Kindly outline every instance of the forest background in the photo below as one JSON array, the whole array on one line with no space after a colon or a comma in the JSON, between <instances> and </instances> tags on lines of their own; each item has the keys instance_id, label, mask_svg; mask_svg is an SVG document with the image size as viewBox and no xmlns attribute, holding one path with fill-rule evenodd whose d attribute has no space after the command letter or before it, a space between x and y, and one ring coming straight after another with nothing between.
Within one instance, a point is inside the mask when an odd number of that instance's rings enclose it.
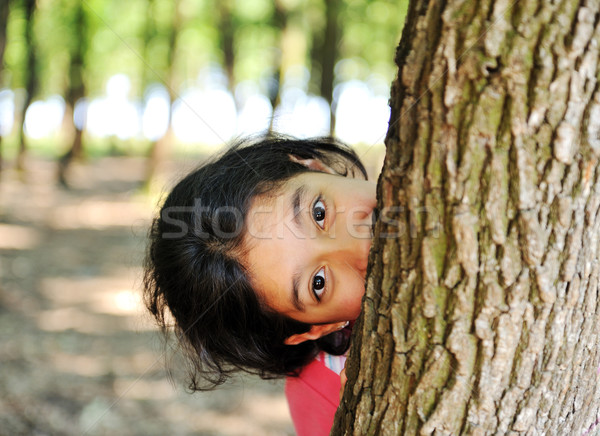
<instances>
[{"instance_id":1,"label":"forest background","mask_svg":"<svg viewBox=\"0 0 600 436\"><path fill-rule=\"evenodd\" d=\"M0 0L0 368L0 427L5 434L207 434L240 435L294 434L280 384L244 377L213 393L188 395L183 374L174 373L172 384L164 371L165 358L177 369L176 352L164 352L160 339L140 304L140 281L146 231L160 197L177 178L237 136L259 134L269 130L302 137L333 134L357 148L374 178L380 167L389 112L389 88L396 72L393 60L408 1L376 0Z\"/></svg>"}]
</instances>

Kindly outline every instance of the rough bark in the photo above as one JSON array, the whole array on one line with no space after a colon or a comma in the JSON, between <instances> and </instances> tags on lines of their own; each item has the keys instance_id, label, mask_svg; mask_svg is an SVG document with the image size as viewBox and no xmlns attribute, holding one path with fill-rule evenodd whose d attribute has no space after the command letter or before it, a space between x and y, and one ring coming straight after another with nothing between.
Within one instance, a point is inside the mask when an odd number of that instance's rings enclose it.
<instances>
[{"instance_id":1,"label":"rough bark","mask_svg":"<svg viewBox=\"0 0 600 436\"><path fill-rule=\"evenodd\" d=\"M599 60L600 38L600 1L500 0L415 0L410 2L406 25L397 52L398 76L392 86L392 111L386 143L387 153L378 188L380 218L377 224L367 280L366 294L347 366L348 382L332 434L458 435L471 434L583 435L599 433L600 387L598 372L600 364L599 250L600 238L600 85Z\"/></svg>"}]
</instances>

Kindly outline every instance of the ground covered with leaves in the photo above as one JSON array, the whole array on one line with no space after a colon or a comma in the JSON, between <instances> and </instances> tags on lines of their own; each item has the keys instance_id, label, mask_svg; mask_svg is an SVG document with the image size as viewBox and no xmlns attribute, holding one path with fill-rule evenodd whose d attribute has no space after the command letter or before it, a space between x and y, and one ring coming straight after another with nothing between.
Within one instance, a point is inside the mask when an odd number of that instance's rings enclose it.
<instances>
[{"instance_id":1,"label":"ground covered with leaves","mask_svg":"<svg viewBox=\"0 0 600 436\"><path fill-rule=\"evenodd\" d=\"M0 434L7 435L294 435L281 382L268 382L245 376L215 391L190 395L186 392L182 375L176 374L173 384L166 375L164 347L157 332L140 303L142 264L146 232L157 200L139 193L139 183L144 170L144 160L114 156L76 165L71 173L71 189L60 188L55 181L55 162L30 158L26 173L20 174L9 168L2 173L0 183ZM172 181L183 171L181 166L173 166L179 168L169 176ZM188 159L183 166L195 164Z\"/></svg>"}]
</instances>

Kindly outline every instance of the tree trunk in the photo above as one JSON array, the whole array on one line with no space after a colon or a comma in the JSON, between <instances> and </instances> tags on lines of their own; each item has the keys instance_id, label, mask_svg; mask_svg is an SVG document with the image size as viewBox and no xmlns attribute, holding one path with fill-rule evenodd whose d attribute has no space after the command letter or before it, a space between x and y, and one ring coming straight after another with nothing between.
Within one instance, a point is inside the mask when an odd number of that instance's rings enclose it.
<instances>
[{"instance_id":1,"label":"tree trunk","mask_svg":"<svg viewBox=\"0 0 600 436\"><path fill-rule=\"evenodd\" d=\"M277 0L273 2L274 11L271 22L272 28L276 30L278 34L279 44L279 49L275 57L273 68L274 70L272 77L271 85L268 90L268 95L272 109L272 115L269 122L268 132L272 133L274 128L275 118L275 112L281 101L281 94L284 71L287 66L283 64L285 50L290 48L286 46L286 33L288 30L288 12L281 0Z\"/></svg>"},{"instance_id":2,"label":"tree trunk","mask_svg":"<svg viewBox=\"0 0 600 436\"><path fill-rule=\"evenodd\" d=\"M34 38L34 16L36 5L36 0L24 0L23 3L25 15L25 35L24 35L26 55L26 64L24 69L26 94L25 100L21 112L21 121L22 125L20 131L18 152L16 162L16 168L20 171L24 171L25 167L25 156L27 148L27 140L25 136L25 118L26 112L33 100L34 95L37 93L39 85L37 49Z\"/></svg>"},{"instance_id":3,"label":"tree trunk","mask_svg":"<svg viewBox=\"0 0 600 436\"><path fill-rule=\"evenodd\" d=\"M319 69L313 68L313 75L316 69L320 73L319 90L320 96L326 99L330 107L330 135L333 136L335 128L335 108L333 104L333 95L335 74L334 73L335 64L338 58L339 51L338 46L340 38L340 27L338 22L341 8L341 4L339 0L324 0L325 24L322 35L316 34L314 36L312 52L314 62L318 63Z\"/></svg>"},{"instance_id":4,"label":"tree trunk","mask_svg":"<svg viewBox=\"0 0 600 436\"><path fill-rule=\"evenodd\" d=\"M235 29L233 11L233 4L231 0L217 0L217 8L219 20L219 24L218 28L219 32L220 45L223 56L223 63L228 81L228 88L232 95L234 95L236 82L235 77L235 48L234 44L235 36Z\"/></svg>"},{"instance_id":5,"label":"tree trunk","mask_svg":"<svg viewBox=\"0 0 600 436\"><path fill-rule=\"evenodd\" d=\"M348 381L332 434L458 435L469 434L585 435L599 433L600 391L600 311L599 300L600 257L600 85L599 60L600 38L600 2L596 0L569 1L531 0L430 1L416 0L410 2L405 29L395 58L400 71L392 87L390 128L386 139L387 154L378 187L380 218L377 223L364 303L347 365Z\"/></svg>"},{"instance_id":6,"label":"tree trunk","mask_svg":"<svg viewBox=\"0 0 600 436\"><path fill-rule=\"evenodd\" d=\"M179 0L172 1L173 7L173 14L167 37L168 38L167 69L164 79L169 96L169 113L168 126L167 130L163 136L157 140L153 142L150 148L146 164L146 168L143 186L143 190L148 190L154 176L157 172L168 156L170 147L174 140L174 133L171 125L172 117L172 107L177 95L175 90L176 86L175 73L175 59L177 52L177 42L178 32L181 26L181 15L179 10L180 4Z\"/></svg>"},{"instance_id":7,"label":"tree trunk","mask_svg":"<svg viewBox=\"0 0 600 436\"><path fill-rule=\"evenodd\" d=\"M325 0L326 22L322 53L322 60L321 64L322 68L320 92L323 97L328 101L330 108L330 135L333 136L335 129L335 109L333 103L334 77L334 69L338 56L339 30L339 16L340 4L339 0Z\"/></svg>"},{"instance_id":8,"label":"tree trunk","mask_svg":"<svg viewBox=\"0 0 600 436\"><path fill-rule=\"evenodd\" d=\"M141 37L142 39L142 60L141 83L140 87L143 95L152 80L155 80L157 74L152 67L152 54L151 45L152 39L157 35L155 4L155 0L146 0L146 15L143 29Z\"/></svg>"},{"instance_id":9,"label":"tree trunk","mask_svg":"<svg viewBox=\"0 0 600 436\"><path fill-rule=\"evenodd\" d=\"M4 1L0 3L0 87L2 87L3 83L4 58L4 54L6 46L7 40L7 35L6 35L9 13L9 1ZM0 171L1 173L3 166L2 133L0 130Z\"/></svg>"},{"instance_id":10,"label":"tree trunk","mask_svg":"<svg viewBox=\"0 0 600 436\"><path fill-rule=\"evenodd\" d=\"M69 84L66 93L66 101L68 108L66 112L66 116L70 115L69 122L74 133L71 146L67 152L59 158L57 176L59 183L63 186L68 186L67 179L67 172L73 160L81 158L83 154L83 132L84 126L79 126L75 124L73 116L76 104L79 100L85 97L86 92L84 79L85 73L85 57L87 53L88 43L86 34L87 28L87 17L84 9L85 3L80 3L74 13L73 28L73 36L77 42L71 55L69 70Z\"/></svg>"}]
</instances>

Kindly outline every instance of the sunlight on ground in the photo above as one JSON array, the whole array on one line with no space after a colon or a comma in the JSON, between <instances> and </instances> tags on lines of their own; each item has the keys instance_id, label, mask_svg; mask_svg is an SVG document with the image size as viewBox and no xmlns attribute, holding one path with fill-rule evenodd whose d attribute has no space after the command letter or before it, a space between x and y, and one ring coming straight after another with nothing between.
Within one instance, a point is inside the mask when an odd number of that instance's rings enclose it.
<instances>
[{"instance_id":1,"label":"sunlight on ground","mask_svg":"<svg viewBox=\"0 0 600 436\"><path fill-rule=\"evenodd\" d=\"M123 313L134 313L140 310L142 306L139 301L139 295L131 290L124 290L120 291L117 291L112 302L111 299L112 298L104 299L110 301L108 306L113 312L118 314Z\"/></svg>"},{"instance_id":2,"label":"sunlight on ground","mask_svg":"<svg viewBox=\"0 0 600 436\"><path fill-rule=\"evenodd\" d=\"M84 311L71 307L40 311L37 317L37 325L43 330L56 332L71 329L81 333L93 334L106 333L113 333L122 329L121 325L117 325L113 322L108 322L101 317L92 315Z\"/></svg>"},{"instance_id":3,"label":"sunlight on ground","mask_svg":"<svg viewBox=\"0 0 600 436\"><path fill-rule=\"evenodd\" d=\"M157 198L138 194L139 182L144 169L144 160L133 158L106 158L74 165L71 175L72 189L65 190L55 186L55 162L31 158L28 163L27 180L23 181L14 169L5 170L0 187L0 326L7 338L0 350L0 433L4 434L8 422L11 426L6 434L32 434L34 430L46 434L119 434L142 435L184 434L253 435L292 435L292 428L281 382L271 383L247 376L242 383L229 383L215 391L190 395L185 390L184 367L171 367L177 376L174 386L166 375L165 361L178 366L184 362L174 349L166 349L153 321L141 301L142 265L148 225L155 210ZM198 163L196 157L168 164L170 173L164 178L170 182Z\"/></svg>"},{"instance_id":4,"label":"sunlight on ground","mask_svg":"<svg viewBox=\"0 0 600 436\"><path fill-rule=\"evenodd\" d=\"M38 318L38 324L40 328L50 331L56 331L70 329L87 333L124 328L135 331L154 330L154 326L146 316L139 315L145 313L139 290L134 288L132 283L126 277L46 277L41 280L40 289L41 293L52 302L56 309L50 309L41 312ZM120 315L120 320L116 322L113 318L105 318L101 315Z\"/></svg>"},{"instance_id":5,"label":"sunlight on ground","mask_svg":"<svg viewBox=\"0 0 600 436\"><path fill-rule=\"evenodd\" d=\"M245 408L249 414L260 422L268 423L274 416L278 417L282 420L288 418L289 414L287 403L284 398L256 394L252 395L253 401L247 402L245 404Z\"/></svg>"},{"instance_id":6,"label":"sunlight on ground","mask_svg":"<svg viewBox=\"0 0 600 436\"><path fill-rule=\"evenodd\" d=\"M265 428L277 426L289 421L289 413L285 399L280 396L275 397L256 393L244 395L242 404L242 398L232 403L228 409L221 412L210 410L194 410L174 404L168 405L168 415L173 423L179 420L189 420L195 431L210 434L241 435L257 435L264 434Z\"/></svg>"},{"instance_id":7,"label":"sunlight on ground","mask_svg":"<svg viewBox=\"0 0 600 436\"><path fill-rule=\"evenodd\" d=\"M0 224L0 249L8 249L27 250L35 248L40 243L40 233L35 229L18 225Z\"/></svg>"},{"instance_id":8,"label":"sunlight on ground","mask_svg":"<svg viewBox=\"0 0 600 436\"><path fill-rule=\"evenodd\" d=\"M132 227L133 223L143 221L148 219L148 211L142 204L131 201L113 201L94 199L88 199L78 204L61 206L53 208L49 221L52 226L57 229L65 229L88 228L99 230L114 226Z\"/></svg>"},{"instance_id":9,"label":"sunlight on ground","mask_svg":"<svg viewBox=\"0 0 600 436\"><path fill-rule=\"evenodd\" d=\"M67 354L63 352L55 352L51 356L49 364L53 366L57 370L66 373L74 373L82 376L91 377L95 377L105 375L109 366L107 360L109 359L102 359L97 356Z\"/></svg>"},{"instance_id":10,"label":"sunlight on ground","mask_svg":"<svg viewBox=\"0 0 600 436\"><path fill-rule=\"evenodd\" d=\"M163 400L175 397L176 392L174 387L167 379L151 380L136 378L118 378L113 384L117 396L126 398L143 400L148 399ZM163 363L161 359L159 363Z\"/></svg>"},{"instance_id":11,"label":"sunlight on ground","mask_svg":"<svg viewBox=\"0 0 600 436\"><path fill-rule=\"evenodd\" d=\"M112 370L117 374L126 375L147 373L150 369L163 366L164 362L164 357L163 353L144 351L138 351L136 352L125 356L119 355L112 356L111 361Z\"/></svg>"}]
</instances>

